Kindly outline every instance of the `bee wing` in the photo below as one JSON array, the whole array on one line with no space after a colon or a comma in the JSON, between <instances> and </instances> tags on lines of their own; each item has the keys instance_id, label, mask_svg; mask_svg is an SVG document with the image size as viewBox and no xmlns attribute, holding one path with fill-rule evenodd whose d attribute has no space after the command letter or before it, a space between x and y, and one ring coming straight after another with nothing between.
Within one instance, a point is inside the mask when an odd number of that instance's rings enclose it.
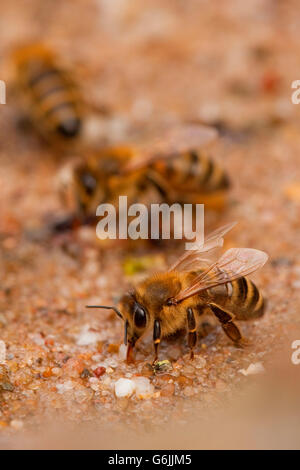
<instances>
[{"instance_id":1,"label":"bee wing","mask_svg":"<svg viewBox=\"0 0 300 470\"><path fill-rule=\"evenodd\" d=\"M223 256L215 263L211 265L203 272L196 277L192 282L192 284L180 292L175 298L175 302L179 302L196 294L202 291L219 285L224 284L244 276L248 275L260 268L266 263L268 256L265 252L259 250L247 248L231 248L225 252Z\"/></svg>"},{"instance_id":2,"label":"bee wing","mask_svg":"<svg viewBox=\"0 0 300 470\"><path fill-rule=\"evenodd\" d=\"M126 173L146 167L157 160L168 159L176 157L179 154L190 149L197 149L209 144L217 138L218 134L217 130L213 127L198 125L191 125L177 125L162 132L160 136L149 140L146 144L139 146L138 157L133 161L124 166L123 172Z\"/></svg>"},{"instance_id":3,"label":"bee wing","mask_svg":"<svg viewBox=\"0 0 300 470\"><path fill-rule=\"evenodd\" d=\"M234 222L223 226L211 233L206 237L204 243L200 244L195 244L195 249L185 252L169 269L169 271L190 271L198 268L203 267L203 262L208 260L202 259L202 254L211 251L216 248L223 246L224 241L223 236L235 226L237 222Z\"/></svg>"}]
</instances>

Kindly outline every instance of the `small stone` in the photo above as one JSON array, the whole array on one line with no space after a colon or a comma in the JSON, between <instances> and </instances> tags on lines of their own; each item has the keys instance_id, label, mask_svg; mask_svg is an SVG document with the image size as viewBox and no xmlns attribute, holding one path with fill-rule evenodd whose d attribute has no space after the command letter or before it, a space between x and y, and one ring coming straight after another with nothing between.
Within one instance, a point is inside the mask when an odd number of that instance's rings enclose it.
<instances>
[{"instance_id":1,"label":"small stone","mask_svg":"<svg viewBox=\"0 0 300 470\"><path fill-rule=\"evenodd\" d=\"M85 390L77 390L75 393L75 399L77 403L83 403L89 400L92 396L92 392L88 389L83 389Z\"/></svg>"},{"instance_id":2,"label":"small stone","mask_svg":"<svg viewBox=\"0 0 300 470\"><path fill-rule=\"evenodd\" d=\"M92 376L91 372L86 368L84 368L80 375L80 378L85 379Z\"/></svg>"},{"instance_id":3,"label":"small stone","mask_svg":"<svg viewBox=\"0 0 300 470\"><path fill-rule=\"evenodd\" d=\"M100 385L99 380L95 377L90 377L89 379L89 383L92 390L97 391L99 391L100 387Z\"/></svg>"},{"instance_id":4,"label":"small stone","mask_svg":"<svg viewBox=\"0 0 300 470\"><path fill-rule=\"evenodd\" d=\"M72 381L67 381L65 382L60 384L56 384L56 388L57 388L59 394L63 394L68 391L72 390L74 387L74 385Z\"/></svg>"},{"instance_id":5,"label":"small stone","mask_svg":"<svg viewBox=\"0 0 300 470\"><path fill-rule=\"evenodd\" d=\"M85 346L97 343L100 340L99 333L92 331L90 331L90 329L89 325L85 325L82 329L80 333L77 338L77 345L80 346Z\"/></svg>"},{"instance_id":6,"label":"small stone","mask_svg":"<svg viewBox=\"0 0 300 470\"><path fill-rule=\"evenodd\" d=\"M0 389L2 389L4 391L8 391L12 392L14 390L14 386L9 382L2 382L0 385Z\"/></svg>"},{"instance_id":7,"label":"small stone","mask_svg":"<svg viewBox=\"0 0 300 470\"><path fill-rule=\"evenodd\" d=\"M200 369L204 368L206 365L206 360L203 356L199 355L195 355L194 360L194 362L195 368Z\"/></svg>"},{"instance_id":8,"label":"small stone","mask_svg":"<svg viewBox=\"0 0 300 470\"><path fill-rule=\"evenodd\" d=\"M95 362L100 362L102 357L102 355L100 354L94 354L91 359Z\"/></svg>"},{"instance_id":9,"label":"small stone","mask_svg":"<svg viewBox=\"0 0 300 470\"><path fill-rule=\"evenodd\" d=\"M173 382L174 378L175 377L169 374L164 374L162 375L161 375L156 379L160 382L171 382L169 381Z\"/></svg>"},{"instance_id":10,"label":"small stone","mask_svg":"<svg viewBox=\"0 0 300 470\"><path fill-rule=\"evenodd\" d=\"M150 381L147 377L135 377L133 380L135 384L135 391L137 398L142 399L150 398L154 392L154 388Z\"/></svg>"},{"instance_id":11,"label":"small stone","mask_svg":"<svg viewBox=\"0 0 300 470\"><path fill-rule=\"evenodd\" d=\"M107 387L110 386L112 381L110 377L106 377L102 380L102 384Z\"/></svg>"},{"instance_id":12,"label":"small stone","mask_svg":"<svg viewBox=\"0 0 300 470\"><path fill-rule=\"evenodd\" d=\"M69 358L65 364L64 366L64 370L66 371L69 376L74 378L80 376L84 369L84 365L83 361L79 358L73 357L75 358Z\"/></svg>"},{"instance_id":13,"label":"small stone","mask_svg":"<svg viewBox=\"0 0 300 470\"><path fill-rule=\"evenodd\" d=\"M160 391L160 395L164 397L168 397L174 395L175 391L175 387L174 383L167 383Z\"/></svg>"},{"instance_id":14,"label":"small stone","mask_svg":"<svg viewBox=\"0 0 300 470\"><path fill-rule=\"evenodd\" d=\"M107 353L116 354L119 352L119 346L120 345L111 343L111 345L110 343L107 350L109 352Z\"/></svg>"},{"instance_id":15,"label":"small stone","mask_svg":"<svg viewBox=\"0 0 300 470\"><path fill-rule=\"evenodd\" d=\"M6 345L4 341L2 340L0 340L0 364L4 364L6 361Z\"/></svg>"},{"instance_id":16,"label":"small stone","mask_svg":"<svg viewBox=\"0 0 300 470\"><path fill-rule=\"evenodd\" d=\"M135 382L129 379L120 378L115 384L115 393L116 397L130 397L134 392L136 387Z\"/></svg>"},{"instance_id":17,"label":"small stone","mask_svg":"<svg viewBox=\"0 0 300 470\"><path fill-rule=\"evenodd\" d=\"M178 385L184 388L184 387L191 386L193 384L193 380L192 379L182 375L180 375L177 379L177 381Z\"/></svg>"},{"instance_id":18,"label":"small stone","mask_svg":"<svg viewBox=\"0 0 300 470\"><path fill-rule=\"evenodd\" d=\"M10 426L14 429L16 430L20 430L22 429L24 425L23 421L19 420L13 420L10 422Z\"/></svg>"},{"instance_id":19,"label":"small stone","mask_svg":"<svg viewBox=\"0 0 300 470\"><path fill-rule=\"evenodd\" d=\"M185 387L183 392L186 397L189 397L193 395L194 393L194 391L192 387L188 386L189 387Z\"/></svg>"},{"instance_id":20,"label":"small stone","mask_svg":"<svg viewBox=\"0 0 300 470\"><path fill-rule=\"evenodd\" d=\"M195 368L194 367L190 365L186 365L186 367L185 365L183 371L186 376L194 376L195 372Z\"/></svg>"},{"instance_id":21,"label":"small stone","mask_svg":"<svg viewBox=\"0 0 300 470\"><path fill-rule=\"evenodd\" d=\"M106 359L105 363L107 367L114 368L118 367L119 364L118 363L115 359L113 359L110 357Z\"/></svg>"},{"instance_id":22,"label":"small stone","mask_svg":"<svg viewBox=\"0 0 300 470\"><path fill-rule=\"evenodd\" d=\"M98 367L94 370L93 371L96 376L96 377L100 378L99 377L105 374L106 370L106 368L101 366Z\"/></svg>"},{"instance_id":23,"label":"small stone","mask_svg":"<svg viewBox=\"0 0 300 470\"><path fill-rule=\"evenodd\" d=\"M259 374L261 374L265 372L265 369L262 363L261 362L257 362L257 363L250 364L248 368L246 369L241 369L239 372L245 376Z\"/></svg>"},{"instance_id":24,"label":"small stone","mask_svg":"<svg viewBox=\"0 0 300 470\"><path fill-rule=\"evenodd\" d=\"M43 373L42 374L44 378L48 378L52 376L52 371L51 367L47 367Z\"/></svg>"}]
</instances>

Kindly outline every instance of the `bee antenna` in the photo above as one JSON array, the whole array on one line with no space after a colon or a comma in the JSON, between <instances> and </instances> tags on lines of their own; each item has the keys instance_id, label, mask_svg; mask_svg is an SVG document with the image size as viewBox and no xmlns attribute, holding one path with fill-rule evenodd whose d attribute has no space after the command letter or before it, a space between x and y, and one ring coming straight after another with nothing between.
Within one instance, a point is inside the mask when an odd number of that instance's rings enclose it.
<instances>
[{"instance_id":1,"label":"bee antenna","mask_svg":"<svg viewBox=\"0 0 300 470\"><path fill-rule=\"evenodd\" d=\"M101 306L95 305L87 305L86 308L101 308L114 310L117 315L121 318L122 318L122 314L121 313L116 307L112 306L105 306L99 305Z\"/></svg>"}]
</instances>

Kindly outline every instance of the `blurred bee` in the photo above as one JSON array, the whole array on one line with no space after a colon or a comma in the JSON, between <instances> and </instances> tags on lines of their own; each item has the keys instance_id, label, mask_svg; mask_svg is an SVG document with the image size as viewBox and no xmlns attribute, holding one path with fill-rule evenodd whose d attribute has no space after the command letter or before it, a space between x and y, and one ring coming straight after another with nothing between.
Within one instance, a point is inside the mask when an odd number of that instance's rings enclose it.
<instances>
[{"instance_id":1,"label":"blurred bee","mask_svg":"<svg viewBox=\"0 0 300 470\"><path fill-rule=\"evenodd\" d=\"M242 345L244 340L241 333L234 320L249 320L261 317L264 312L264 299L254 283L245 276L264 266L268 258L267 254L259 250L244 248L232 248L226 251L216 262L209 264L202 258L202 254L211 250L223 244L223 237L235 224L229 224L210 234L205 240L204 245L195 250L186 252L167 272L157 274L138 284L135 289L125 294L121 299L119 307L101 306L88 306L92 307L113 309L123 320L125 324L125 345L128 341L127 361L131 363L133 350L137 341L149 330L153 330L153 340L155 353L154 364L158 358L158 348L162 339L186 327L191 360L193 359L197 336L197 329L200 316L209 311L218 319L226 335L237 345Z\"/></svg>"},{"instance_id":2,"label":"blurred bee","mask_svg":"<svg viewBox=\"0 0 300 470\"><path fill-rule=\"evenodd\" d=\"M156 141L140 146L133 147L127 146L104 148L96 154L92 154L84 161L79 162L72 170L62 171L60 179L60 189L64 204L72 207L84 217L91 214L95 214L98 205L104 203L116 204L120 195L127 196L129 205L138 202L151 203L164 201L170 203L176 202L193 204L200 203L206 203L210 195L216 200L217 196L224 198L224 193L229 187L229 180L224 170L203 152L199 149L216 138L216 133L213 128L189 125L175 128Z\"/></svg>"},{"instance_id":3,"label":"blurred bee","mask_svg":"<svg viewBox=\"0 0 300 470\"><path fill-rule=\"evenodd\" d=\"M59 65L58 60L50 49L39 43L18 48L13 55L16 79L15 87L21 98L25 109L28 113L29 120L31 121L42 136L49 142L66 142L73 141L80 134L82 123L82 106L78 91L74 83L68 73Z\"/></svg>"}]
</instances>

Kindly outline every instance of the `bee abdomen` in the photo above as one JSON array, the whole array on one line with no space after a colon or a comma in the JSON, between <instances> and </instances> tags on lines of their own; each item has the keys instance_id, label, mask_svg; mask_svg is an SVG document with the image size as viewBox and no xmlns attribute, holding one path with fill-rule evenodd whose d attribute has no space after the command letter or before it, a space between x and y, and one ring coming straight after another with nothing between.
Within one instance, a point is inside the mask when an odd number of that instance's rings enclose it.
<instances>
[{"instance_id":1,"label":"bee abdomen","mask_svg":"<svg viewBox=\"0 0 300 470\"><path fill-rule=\"evenodd\" d=\"M78 108L78 98L76 92L63 73L54 66L43 64L38 68L30 73L27 79L27 85L33 100L33 111L37 122L47 130L56 132L64 137L68 138L77 136L80 132L81 124Z\"/></svg>"},{"instance_id":2,"label":"bee abdomen","mask_svg":"<svg viewBox=\"0 0 300 470\"><path fill-rule=\"evenodd\" d=\"M199 188L203 187L207 191L212 190L210 191L225 189L229 188L229 180L224 170L216 163L210 158L202 154L197 153L198 159L198 170L196 175Z\"/></svg>"},{"instance_id":3,"label":"bee abdomen","mask_svg":"<svg viewBox=\"0 0 300 470\"><path fill-rule=\"evenodd\" d=\"M212 191L226 189L229 187L229 181L227 176L223 169L210 158L199 152L192 150L186 153L178 155L177 157L169 160L163 167L165 177L166 177L175 184L179 186L186 187L191 191Z\"/></svg>"},{"instance_id":4,"label":"bee abdomen","mask_svg":"<svg viewBox=\"0 0 300 470\"><path fill-rule=\"evenodd\" d=\"M228 304L228 309L235 315L238 320L248 320L258 318L263 315L264 311L264 300L262 295L253 282L249 279L245 277L240 278L231 282L226 285L227 290Z\"/></svg>"}]
</instances>

